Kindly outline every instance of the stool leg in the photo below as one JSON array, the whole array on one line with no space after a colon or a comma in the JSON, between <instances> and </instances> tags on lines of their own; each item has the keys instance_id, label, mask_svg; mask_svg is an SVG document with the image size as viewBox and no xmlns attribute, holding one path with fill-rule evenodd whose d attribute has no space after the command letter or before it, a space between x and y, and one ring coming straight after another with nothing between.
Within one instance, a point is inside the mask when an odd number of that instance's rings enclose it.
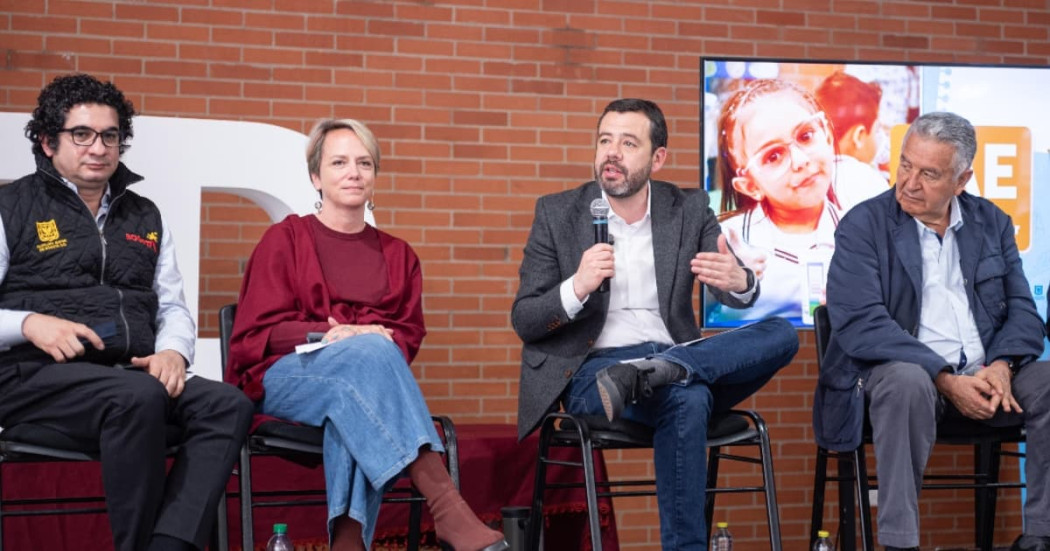
<instances>
[{"instance_id":1,"label":"stool leg","mask_svg":"<svg viewBox=\"0 0 1050 551\"><path fill-rule=\"evenodd\" d=\"M974 496L975 500L975 544L982 551L993 551L995 513L997 502L997 491L994 487L990 488L986 485L998 483L999 477L1001 443L997 442L983 442L975 446L975 483L982 485L975 488Z\"/></svg>"},{"instance_id":2,"label":"stool leg","mask_svg":"<svg viewBox=\"0 0 1050 551\"><path fill-rule=\"evenodd\" d=\"M4 515L2 506L3 502L2 473L3 461L0 461L0 551L3 551L4 546L3 543L3 525Z\"/></svg>"},{"instance_id":3,"label":"stool leg","mask_svg":"<svg viewBox=\"0 0 1050 551\"><path fill-rule=\"evenodd\" d=\"M760 453L762 461L763 483L765 494L771 551L781 551L781 538L779 520L779 514L771 449L767 430L764 421L756 420L755 424L759 434Z\"/></svg>"},{"instance_id":4,"label":"stool leg","mask_svg":"<svg viewBox=\"0 0 1050 551\"><path fill-rule=\"evenodd\" d=\"M825 449L818 446L817 451L814 478L814 486L812 498L811 523L809 547L812 547L816 540L819 532L823 527L823 519L827 478L827 473L826 471L829 452Z\"/></svg>"},{"instance_id":5,"label":"stool leg","mask_svg":"<svg viewBox=\"0 0 1050 551\"><path fill-rule=\"evenodd\" d=\"M706 489L712 489L717 488L720 447L711 447L708 454L707 475ZM705 497L705 526L708 532L709 539L712 532L713 514L716 494L708 490Z\"/></svg>"},{"instance_id":6,"label":"stool leg","mask_svg":"<svg viewBox=\"0 0 1050 551\"><path fill-rule=\"evenodd\" d=\"M580 448L582 455L588 507L588 515L592 546L593 549L599 551L603 549L598 506L596 482L593 459L593 450L591 442L589 438L581 438L581 444Z\"/></svg>"},{"instance_id":7,"label":"stool leg","mask_svg":"<svg viewBox=\"0 0 1050 551\"><path fill-rule=\"evenodd\" d=\"M420 546L421 534L422 502L418 501L413 501L409 503L409 530L407 538L407 551L418 551Z\"/></svg>"},{"instance_id":8,"label":"stool leg","mask_svg":"<svg viewBox=\"0 0 1050 551\"><path fill-rule=\"evenodd\" d=\"M240 484L242 549L249 551L254 549L252 497L251 464L251 455L248 448L249 444L245 443L242 447L240 457Z\"/></svg>"},{"instance_id":9,"label":"stool leg","mask_svg":"<svg viewBox=\"0 0 1050 551\"><path fill-rule=\"evenodd\" d=\"M526 528L526 551L539 551L541 530L544 521L542 511L546 480L546 468L553 426L551 421L545 420L540 430L539 443L539 451L536 466L536 473L531 507L528 522Z\"/></svg>"},{"instance_id":10,"label":"stool leg","mask_svg":"<svg viewBox=\"0 0 1050 551\"><path fill-rule=\"evenodd\" d=\"M838 478L839 508L840 551L855 551L856 547L855 502L855 492L860 493L859 489L854 486L857 482L856 474L857 470L857 451L849 455L845 454L849 452L840 452L836 454Z\"/></svg>"},{"instance_id":11,"label":"stool leg","mask_svg":"<svg viewBox=\"0 0 1050 551\"><path fill-rule=\"evenodd\" d=\"M863 550L868 551L874 551L874 542L871 523L871 509L869 495L870 486L867 474L865 450L863 444L854 451L855 478L860 506L860 515L859 515Z\"/></svg>"}]
</instances>

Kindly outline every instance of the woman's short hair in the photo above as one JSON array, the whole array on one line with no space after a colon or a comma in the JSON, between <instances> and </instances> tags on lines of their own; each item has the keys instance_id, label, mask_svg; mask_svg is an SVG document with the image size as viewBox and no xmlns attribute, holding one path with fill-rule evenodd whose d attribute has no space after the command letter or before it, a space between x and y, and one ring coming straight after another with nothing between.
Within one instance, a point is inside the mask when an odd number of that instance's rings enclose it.
<instances>
[{"instance_id":1,"label":"woman's short hair","mask_svg":"<svg viewBox=\"0 0 1050 551\"><path fill-rule=\"evenodd\" d=\"M345 129L352 131L360 140L373 159L376 174L380 168L380 147L373 133L364 123L354 119L321 119L314 126L309 135L306 152L309 174L319 176L324 142L327 134L334 130Z\"/></svg>"}]
</instances>

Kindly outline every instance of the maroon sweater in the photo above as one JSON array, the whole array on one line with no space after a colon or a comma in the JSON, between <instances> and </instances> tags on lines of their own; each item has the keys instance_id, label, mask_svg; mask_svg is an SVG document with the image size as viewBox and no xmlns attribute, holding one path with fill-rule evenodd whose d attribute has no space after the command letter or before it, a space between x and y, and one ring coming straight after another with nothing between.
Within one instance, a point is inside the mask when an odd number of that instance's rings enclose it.
<instances>
[{"instance_id":1,"label":"maroon sweater","mask_svg":"<svg viewBox=\"0 0 1050 551\"><path fill-rule=\"evenodd\" d=\"M329 315L344 324L378 324L394 330L393 338L409 363L415 357L425 333L421 301L422 279L418 257L407 243L384 232L370 228L352 237L326 229L311 215L304 217L291 215L267 230L253 253L245 270L230 346L230 354L225 379L243 389L252 400L260 401L264 394L262 380L266 370L279 358L294 351L294 345L304 343L306 331L327 331ZM335 281L331 274L347 273L347 278ZM379 274L385 274L386 282L376 280Z\"/></svg>"}]
</instances>

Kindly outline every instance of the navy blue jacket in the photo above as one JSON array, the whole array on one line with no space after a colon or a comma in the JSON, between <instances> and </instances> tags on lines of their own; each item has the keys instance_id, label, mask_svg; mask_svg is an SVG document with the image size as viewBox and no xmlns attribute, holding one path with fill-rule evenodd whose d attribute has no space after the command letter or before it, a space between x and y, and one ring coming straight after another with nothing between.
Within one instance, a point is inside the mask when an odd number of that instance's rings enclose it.
<instances>
[{"instance_id":1,"label":"navy blue jacket","mask_svg":"<svg viewBox=\"0 0 1050 551\"><path fill-rule=\"evenodd\" d=\"M943 358L917 339L921 305L922 257L916 220L901 209L892 189L857 206L843 218L836 232L836 248L828 274L827 302L832 331L821 369L814 404L814 427L817 444L828 449L842 451L854 450L861 442L864 413L863 383L869 370L892 360L920 364L933 379L947 365ZM1017 250L1012 219L990 201L964 192L958 197L963 223L956 234L966 293L989 362L1000 357L1013 357L1022 365L1035 359L1043 352L1044 322L1039 316Z\"/></svg>"}]
</instances>

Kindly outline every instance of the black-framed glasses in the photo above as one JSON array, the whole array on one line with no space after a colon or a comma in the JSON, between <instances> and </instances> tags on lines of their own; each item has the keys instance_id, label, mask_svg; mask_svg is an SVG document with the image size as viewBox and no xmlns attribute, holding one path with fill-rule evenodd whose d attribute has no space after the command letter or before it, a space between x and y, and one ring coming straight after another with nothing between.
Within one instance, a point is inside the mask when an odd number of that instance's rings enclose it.
<instances>
[{"instance_id":1,"label":"black-framed glasses","mask_svg":"<svg viewBox=\"0 0 1050 551\"><path fill-rule=\"evenodd\" d=\"M104 146L109 147L116 147L120 144L121 138L121 134L118 129L112 128L101 131L97 131L89 127L83 126L77 126L72 128L59 130L59 133L70 133L73 143L80 146L92 146L100 136Z\"/></svg>"}]
</instances>

